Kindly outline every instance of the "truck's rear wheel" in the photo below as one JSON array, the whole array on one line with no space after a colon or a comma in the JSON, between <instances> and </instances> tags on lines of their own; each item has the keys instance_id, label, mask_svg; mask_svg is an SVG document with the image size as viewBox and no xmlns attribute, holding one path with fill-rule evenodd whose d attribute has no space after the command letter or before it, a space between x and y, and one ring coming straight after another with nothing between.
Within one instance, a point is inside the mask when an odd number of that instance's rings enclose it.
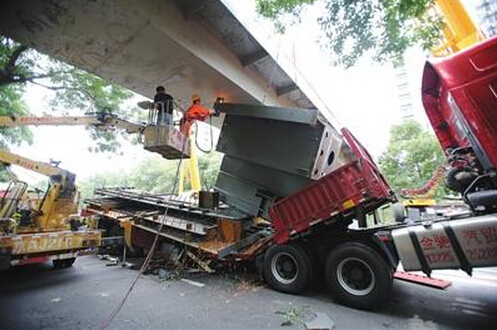
<instances>
[{"instance_id":1,"label":"truck's rear wheel","mask_svg":"<svg viewBox=\"0 0 497 330\"><path fill-rule=\"evenodd\" d=\"M345 243L332 250L326 262L325 269L325 276L328 285L339 301L352 307L364 309L370 309L385 301L388 297L390 292L393 279L390 268L384 259L375 251L371 248L363 244L357 243Z\"/></svg>"},{"instance_id":2,"label":"truck's rear wheel","mask_svg":"<svg viewBox=\"0 0 497 330\"><path fill-rule=\"evenodd\" d=\"M264 259L264 275L267 282L273 289L280 291L294 294L303 291L307 286L311 277L311 261L306 251L298 245L292 244L286 245L275 245L269 248L266 253Z\"/></svg>"},{"instance_id":3,"label":"truck's rear wheel","mask_svg":"<svg viewBox=\"0 0 497 330\"><path fill-rule=\"evenodd\" d=\"M55 259L52 261L53 265L54 268L58 269L63 268L67 268L72 266L75 261L76 258L69 258L67 259Z\"/></svg>"}]
</instances>

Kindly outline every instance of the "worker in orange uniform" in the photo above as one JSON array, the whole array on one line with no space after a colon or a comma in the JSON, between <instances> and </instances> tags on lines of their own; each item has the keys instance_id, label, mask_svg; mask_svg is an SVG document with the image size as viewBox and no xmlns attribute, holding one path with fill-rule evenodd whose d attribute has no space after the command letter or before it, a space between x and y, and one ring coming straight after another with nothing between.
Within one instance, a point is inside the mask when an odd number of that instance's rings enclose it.
<instances>
[{"instance_id":1,"label":"worker in orange uniform","mask_svg":"<svg viewBox=\"0 0 497 330\"><path fill-rule=\"evenodd\" d=\"M199 120L203 121L211 115L215 113L199 104L201 101L199 95L196 94L192 96L192 105L188 108L180 122L180 131L187 136L189 136L191 126L195 120Z\"/></svg>"}]
</instances>

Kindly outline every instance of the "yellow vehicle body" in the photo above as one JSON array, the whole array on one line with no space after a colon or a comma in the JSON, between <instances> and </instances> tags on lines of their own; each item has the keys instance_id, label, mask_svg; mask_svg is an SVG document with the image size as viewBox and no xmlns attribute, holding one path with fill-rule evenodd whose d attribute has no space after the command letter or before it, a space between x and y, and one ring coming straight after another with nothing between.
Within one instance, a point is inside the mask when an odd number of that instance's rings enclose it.
<instances>
[{"instance_id":1,"label":"yellow vehicle body","mask_svg":"<svg viewBox=\"0 0 497 330\"><path fill-rule=\"evenodd\" d=\"M101 246L101 231L96 229L98 224L93 217L84 217L77 215L78 210L79 194L74 182L76 175L52 165L28 159L5 150L0 150L0 162L11 165L17 165L44 175L48 176L50 180L50 186L42 198L32 196L26 189L28 185L15 179L6 191L2 192L0 202L0 270L15 265L53 260L54 266L63 267L68 267L81 252Z\"/></svg>"},{"instance_id":2,"label":"yellow vehicle body","mask_svg":"<svg viewBox=\"0 0 497 330\"><path fill-rule=\"evenodd\" d=\"M24 257L28 257L31 255L38 255L50 254L54 252L66 252L92 248L100 246L101 242L101 232L97 230L75 231L68 230L64 231L60 231L40 233L18 234L7 236L0 236L0 248L10 250L10 254L12 258L17 259Z\"/></svg>"},{"instance_id":3,"label":"yellow vehicle body","mask_svg":"<svg viewBox=\"0 0 497 330\"><path fill-rule=\"evenodd\" d=\"M58 230L66 230L70 229L67 219L78 212L79 193L76 191L70 198L57 198L59 191L58 187L51 187L47 193L45 198L37 201L35 204L35 210L40 210L39 215L33 217L33 222L32 226L18 227L17 233L42 232L46 232Z\"/></svg>"},{"instance_id":4,"label":"yellow vehicle body","mask_svg":"<svg viewBox=\"0 0 497 330\"><path fill-rule=\"evenodd\" d=\"M406 208L409 207L427 207L436 205L436 201L435 199L427 198L412 198L414 199L409 199L402 202L402 203Z\"/></svg>"}]
</instances>

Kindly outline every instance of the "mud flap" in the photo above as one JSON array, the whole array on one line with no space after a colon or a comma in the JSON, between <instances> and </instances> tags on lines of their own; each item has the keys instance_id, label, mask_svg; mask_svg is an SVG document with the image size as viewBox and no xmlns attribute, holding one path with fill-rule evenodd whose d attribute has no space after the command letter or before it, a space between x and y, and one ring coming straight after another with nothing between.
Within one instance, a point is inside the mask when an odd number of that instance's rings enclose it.
<instances>
[{"instance_id":1,"label":"mud flap","mask_svg":"<svg viewBox=\"0 0 497 330\"><path fill-rule=\"evenodd\" d=\"M11 250L12 249L3 247L4 248L0 248L0 270L2 270L10 268L11 264L10 262L11 258Z\"/></svg>"}]
</instances>

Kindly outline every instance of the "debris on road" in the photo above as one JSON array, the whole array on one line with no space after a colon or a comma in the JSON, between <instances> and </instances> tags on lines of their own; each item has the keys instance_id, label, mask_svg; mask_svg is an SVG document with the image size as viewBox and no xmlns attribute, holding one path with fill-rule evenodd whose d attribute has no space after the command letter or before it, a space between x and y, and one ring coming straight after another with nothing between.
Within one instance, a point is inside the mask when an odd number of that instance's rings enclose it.
<instances>
[{"instance_id":1,"label":"debris on road","mask_svg":"<svg viewBox=\"0 0 497 330\"><path fill-rule=\"evenodd\" d=\"M183 278L179 279L184 282L192 285L198 287L204 287L205 285L206 284L195 281Z\"/></svg>"},{"instance_id":2,"label":"debris on road","mask_svg":"<svg viewBox=\"0 0 497 330\"><path fill-rule=\"evenodd\" d=\"M306 329L311 330L332 330L335 324L325 313L320 312L316 312L315 314L315 318L309 321L304 322Z\"/></svg>"},{"instance_id":3,"label":"debris on road","mask_svg":"<svg viewBox=\"0 0 497 330\"><path fill-rule=\"evenodd\" d=\"M187 256L194 261L204 270L209 273L214 273L214 270L209 267L209 262L205 262L203 261L193 253L190 251L186 251Z\"/></svg>"},{"instance_id":4,"label":"debris on road","mask_svg":"<svg viewBox=\"0 0 497 330\"><path fill-rule=\"evenodd\" d=\"M255 280L249 278L241 277L238 280L237 286L233 295L235 297L237 297L242 294L248 292L256 292L265 286L263 284L259 279Z\"/></svg>"},{"instance_id":5,"label":"debris on road","mask_svg":"<svg viewBox=\"0 0 497 330\"><path fill-rule=\"evenodd\" d=\"M113 257L107 254L103 255L97 255L97 257L101 260L103 260L110 261L105 264L107 266L114 266L119 264L119 258L117 257Z\"/></svg>"},{"instance_id":6,"label":"debris on road","mask_svg":"<svg viewBox=\"0 0 497 330\"><path fill-rule=\"evenodd\" d=\"M303 306L299 308L291 308L287 310L283 311L279 310L274 313L280 315L284 316L285 320L281 324L280 322L280 326L290 326L294 324L300 323L304 323L304 321L303 320L307 318L309 314L309 306Z\"/></svg>"},{"instance_id":7,"label":"debris on road","mask_svg":"<svg viewBox=\"0 0 497 330\"><path fill-rule=\"evenodd\" d=\"M140 269L141 266L139 264L135 263L127 262L123 262L122 264L121 262L121 267L123 268L134 269L132 270Z\"/></svg>"},{"instance_id":8,"label":"debris on road","mask_svg":"<svg viewBox=\"0 0 497 330\"><path fill-rule=\"evenodd\" d=\"M144 272L145 275L156 275L160 282L182 279L191 284L187 278L202 276L207 273L214 273L213 269L209 267L209 260L205 261L198 256L188 251L184 254L184 249L173 255L169 254L165 255L164 251L159 251L150 261ZM96 256L101 260L107 261L105 265L108 266L112 266L120 264L122 268L135 269L140 269L144 262L145 258L131 258L121 263L119 257L114 257L106 254ZM198 282L192 285L201 286L205 285Z\"/></svg>"}]
</instances>

